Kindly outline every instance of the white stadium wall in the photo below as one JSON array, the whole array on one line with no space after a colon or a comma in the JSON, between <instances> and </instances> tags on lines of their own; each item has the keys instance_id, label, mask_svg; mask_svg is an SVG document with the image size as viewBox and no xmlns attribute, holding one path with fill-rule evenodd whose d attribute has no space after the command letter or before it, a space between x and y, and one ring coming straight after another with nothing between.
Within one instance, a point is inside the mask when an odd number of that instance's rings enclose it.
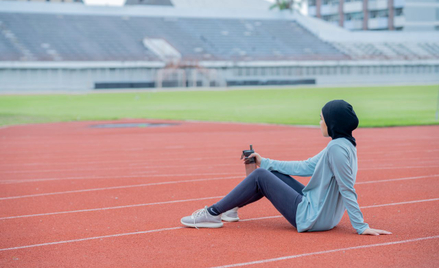
<instances>
[{"instance_id":1,"label":"white stadium wall","mask_svg":"<svg viewBox=\"0 0 439 268\"><path fill-rule=\"evenodd\" d=\"M199 75L196 79L198 83L193 81L190 73L191 69L187 69L186 77L180 75L179 81L171 82L171 87L181 86L196 87L207 87L211 86L220 87L271 85L296 85L305 84L328 85L363 85L417 83L421 84L430 83L439 83L439 62L417 62L412 63L404 62L384 63L378 64L374 62L301 62L296 64L280 63L274 63L270 66L248 63L244 65L215 68L205 66L207 70L214 70L218 75L203 83ZM45 68L28 66L26 67L0 68L0 79L1 83L0 92L5 93L56 92L89 92L94 90L116 88L120 89L157 88L158 84L157 73L164 68L132 66L128 68L120 67L82 67L74 68L73 66Z\"/></svg>"}]
</instances>

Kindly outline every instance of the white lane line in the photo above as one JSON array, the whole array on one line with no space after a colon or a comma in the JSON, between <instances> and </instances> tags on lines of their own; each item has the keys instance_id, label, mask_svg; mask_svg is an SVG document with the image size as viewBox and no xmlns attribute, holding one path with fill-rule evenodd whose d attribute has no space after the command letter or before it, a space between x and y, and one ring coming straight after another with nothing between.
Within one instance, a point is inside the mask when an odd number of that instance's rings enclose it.
<instances>
[{"instance_id":1,"label":"white lane line","mask_svg":"<svg viewBox=\"0 0 439 268\"><path fill-rule=\"evenodd\" d=\"M122 209L127 208L147 206L167 204L188 202L215 199L223 198L225 196L216 196L212 197L209 197L192 199L176 200L159 202L139 204L128 205L122 206L108 207L91 209L87 209L68 211L52 212L48 213L34 214L14 216L2 217L0 220L4 220L21 218L25 218L42 216L46 216L64 214L78 213L87 212L100 211L116 209ZM425 202L438 201L439 198L432 198L434 199L429 199L409 201L385 204L365 206L359 207L362 209L378 207L399 205L417 203ZM273 218L280 217L282 216L270 216L266 218Z\"/></svg>"},{"instance_id":2,"label":"white lane line","mask_svg":"<svg viewBox=\"0 0 439 268\"><path fill-rule=\"evenodd\" d=\"M209 178L190 180L161 182L135 185L119 186L101 188L97 188L78 190L59 192L36 194L19 196L3 197L0 198L0 201L5 200L15 199L44 196L65 194L86 192L106 190L120 189L129 188L142 187L159 185L168 184L172 184L194 182L215 180L230 179L243 178L243 176L230 176L232 177ZM376 183L397 181L406 180L411 180L427 178L432 177L439 177L439 174L433 174L435 175L430 175L414 177L401 178L384 180L373 181L359 182L355 184L361 184Z\"/></svg>"},{"instance_id":3,"label":"white lane line","mask_svg":"<svg viewBox=\"0 0 439 268\"><path fill-rule=\"evenodd\" d=\"M0 184L9 184L33 182L48 181L76 180L81 179L96 179L115 178L113 179L120 178L131 178L142 177L143 175L147 176L151 172L140 172L134 175L124 176L89 176L91 177L83 176L76 177L56 178L43 178L39 179L7 180L0 180ZM413 166L397 167L393 166L391 167L382 167L364 168L360 168L359 171L372 170L384 170L405 169L428 168L438 168L438 165L430 165L428 166ZM237 164L225 164L220 166L226 166L235 167ZM168 166L165 168L173 167L177 167L175 166ZM163 176L158 174L157 174L152 176ZM152 170L153 173L157 171ZM191 169L194 166L190 166ZM171 175L173 176L178 176L178 175ZM180 175L181 177L185 175ZM219 166L221 165L216 165ZM178 166L181 167L183 166Z\"/></svg>"},{"instance_id":4,"label":"white lane line","mask_svg":"<svg viewBox=\"0 0 439 268\"><path fill-rule=\"evenodd\" d=\"M363 168L358 169L360 170L374 170L391 169L408 169L425 168L439 168L439 165L428 165L426 166L411 166L395 167L396 166L388 167L377 167Z\"/></svg>"},{"instance_id":5,"label":"white lane line","mask_svg":"<svg viewBox=\"0 0 439 268\"><path fill-rule=\"evenodd\" d=\"M18 174L29 173L33 174L40 173L61 172L76 171L74 172L83 171L116 170L126 170L128 166L121 166L119 167L112 167L98 168L94 167L88 168L83 168L61 169L37 170L29 170L1 171L0 169L0 174ZM140 170L159 169L166 168L164 169L173 168L186 168L205 167L205 164L195 165L188 165L187 163L180 165L154 165L148 166L148 164L144 164L143 166L136 166L130 165L129 168L130 170L135 169ZM236 165L237 164L215 164L209 166L213 167L224 167Z\"/></svg>"},{"instance_id":6,"label":"white lane line","mask_svg":"<svg viewBox=\"0 0 439 268\"><path fill-rule=\"evenodd\" d=\"M34 197L47 196L64 194L79 193L97 191L120 189L153 186L170 184L187 183L205 181L221 180L230 179L242 178L244 176L232 176L230 177L209 178L189 180L179 181L172 181L152 183L132 185L118 186L111 187L97 188L77 190L58 192L45 193L19 196L4 197L0 198L0 200L7 200L25 198Z\"/></svg>"},{"instance_id":7,"label":"white lane line","mask_svg":"<svg viewBox=\"0 0 439 268\"><path fill-rule=\"evenodd\" d=\"M92 240L100 239L117 237L133 235L152 233L158 232L175 230L180 229L187 228L185 227L180 226L178 227L174 227L166 228L151 230L134 232L110 235L101 236L70 240L53 242L37 244L24 246L15 247L7 248L0 249L0 252L3 251L22 249L37 247L53 245L60 244L72 243L77 242ZM253 218L242 220L240 221L249 221L262 220L271 218L273 217L261 217L257 218ZM230 222L225 222L226 225ZM274 216L277 217L279 216Z\"/></svg>"},{"instance_id":8,"label":"white lane line","mask_svg":"<svg viewBox=\"0 0 439 268\"><path fill-rule=\"evenodd\" d=\"M138 204L121 206L107 207L90 209L86 209L69 211L54 212L48 213L35 214L5 217L0 218L0 220L14 219L19 218L24 218L42 216L57 215L62 214L79 213L83 212L102 211L108 210L119 209L138 207L157 205L188 202L214 199L218 199L223 197L225 196L213 196L215 197L210 197L191 199L179 200L167 201L150 203Z\"/></svg>"},{"instance_id":9,"label":"white lane line","mask_svg":"<svg viewBox=\"0 0 439 268\"><path fill-rule=\"evenodd\" d=\"M24 163L0 163L0 169L14 167L24 167L45 166L49 166L76 165L74 166L83 165L112 164L124 164L128 163L128 165L145 165L145 163L156 162L184 161L190 160L191 161L198 161L218 159L224 159L224 157L198 157L185 159L179 158L153 159L149 159L144 161L132 160L112 160L90 161L78 161L58 162L54 163L46 162ZM405 161L409 161L413 162L413 160L431 163L438 163L439 159L435 160L433 157L422 157L395 158L391 160L396 162ZM360 164L367 162L389 161L389 158L374 158L372 159L363 159L359 160ZM268 146L265 143L264 146ZM303 157L306 158L306 156Z\"/></svg>"},{"instance_id":10,"label":"white lane line","mask_svg":"<svg viewBox=\"0 0 439 268\"><path fill-rule=\"evenodd\" d=\"M128 160L112 160L90 161L85 161L87 162L79 161L57 162L53 163L47 162L25 163L18 163L0 164L0 168L8 168L12 166L17 166L21 168L25 166L48 166L71 165L85 165L108 164L125 164L144 165L147 163L156 162L185 161L197 161L217 159L224 159L224 157L204 157L184 158L178 157L180 158L153 159L149 159L144 161ZM420 158L415 158L418 159Z\"/></svg>"},{"instance_id":11,"label":"white lane line","mask_svg":"<svg viewBox=\"0 0 439 268\"><path fill-rule=\"evenodd\" d=\"M426 202L439 201L439 198L434 198L432 199L417 200L392 203L376 205L365 206L361 206L360 209L374 208L379 207L393 206L409 204L421 203ZM262 219L268 219L281 218L284 216L280 215L275 215L277 216L270 216L259 218ZM245 219L243 220L239 220L242 221L246 221Z\"/></svg>"},{"instance_id":12,"label":"white lane line","mask_svg":"<svg viewBox=\"0 0 439 268\"><path fill-rule=\"evenodd\" d=\"M360 184L369 184L376 183L389 182L396 181L411 180L427 178L432 177L438 177L439 175L439 174L436 174L432 175L421 176L413 177L400 178L392 179L382 180L368 181L356 182L355 185Z\"/></svg>"},{"instance_id":13,"label":"white lane line","mask_svg":"<svg viewBox=\"0 0 439 268\"><path fill-rule=\"evenodd\" d=\"M81 239L77 239L62 241L46 243L38 244L23 246L8 248L6 248L0 249L0 252L3 251L22 249L37 247L52 245L63 244L78 242L85 241L100 239L108 238L125 236L150 233L180 229L185 228L183 227L173 227L169 228L165 228L152 230L135 232L129 233L125 233L119 234L109 235L94 237L85 238Z\"/></svg>"},{"instance_id":14,"label":"white lane line","mask_svg":"<svg viewBox=\"0 0 439 268\"><path fill-rule=\"evenodd\" d=\"M411 153L415 153L422 152L424 155L430 153L436 153L439 149L429 149L421 148L418 150L413 150L393 151L390 153L388 153L384 156L387 156L386 161L389 157L400 156L403 152L404 154ZM76 157L74 158L82 161L75 161L75 163L83 163L89 161L94 161L97 159L102 158L102 156L107 156L116 150L113 150L108 152L86 157ZM4 153L0 155L0 161L2 161L2 165L0 167L11 165L17 165L14 163L7 163L7 161L16 160L20 160L20 157L16 157L12 159L11 156L1 157L1 156L6 155ZM153 155L146 155L152 158L159 156L163 156L165 158L157 159L157 161L166 161L166 156L174 156L175 152L170 151L165 153L157 153ZM269 151L273 154L277 153L286 155L280 155L277 157L282 157L291 158L291 149L287 149L283 150ZM38 157L37 160L29 159L26 161L42 161L46 160L47 161L53 159L49 157ZM368 155L373 155L380 154L382 157L382 151L378 152L365 152L361 153L361 156ZM225 151L221 151L222 154L232 155L236 155L236 151L229 150ZM58 160L65 160L64 164L65 163L72 163L69 161L71 157L59 157ZM23 154L31 155L36 153L30 151L28 152L21 152L14 155L20 156ZM133 150L117 150L122 153L127 152L132 153ZM204 151L194 151L199 155L203 155ZM304 156L303 159L296 159L298 160L302 160L313 155L306 154L309 156ZM32 164L44 164L44 162L29 163ZM302 152L308 152L308 148L303 150L299 150ZM189 155L185 154L185 156L193 157L193 154ZM143 153L141 157L146 157ZM140 155L134 155L139 157Z\"/></svg>"},{"instance_id":15,"label":"white lane line","mask_svg":"<svg viewBox=\"0 0 439 268\"><path fill-rule=\"evenodd\" d=\"M94 167L90 168L82 168L60 169L33 170L23 170L1 171L0 169L0 174L20 174L29 173L34 174L38 173L61 172L76 171L74 172L83 171L88 171L111 170L125 170L127 169L126 165L121 167L112 167L98 168ZM180 165L175 165L167 166L159 165L147 166L146 164L143 166L136 166L138 167L131 166L128 168L132 169L143 170L169 168L186 168L203 167L207 166L205 164L199 165L186 165L188 164ZM357 170L364 170L387 169L397 169L420 168L429 168L438 167L438 165L428 165L424 166L404 166L398 167L394 166L388 167L377 167L361 168ZM234 163L232 164L220 164L210 165L213 167L226 167L238 165Z\"/></svg>"},{"instance_id":16,"label":"white lane line","mask_svg":"<svg viewBox=\"0 0 439 268\"><path fill-rule=\"evenodd\" d=\"M10 180L0 181L0 184L10 184L30 182L53 181L73 180L92 179L113 179L136 178L143 178L148 177L146 178L157 177L166 177L189 176L205 176L228 175L239 175L244 173L242 172L240 173L204 173L186 174L188 173L182 174L165 174L143 173L138 173L134 175L127 175L119 176L115 175L109 176L100 176L82 177L78 177L56 178L37 179L17 180Z\"/></svg>"},{"instance_id":17,"label":"white lane line","mask_svg":"<svg viewBox=\"0 0 439 268\"><path fill-rule=\"evenodd\" d=\"M236 267L260 264L285 260L293 259L303 257L325 254L351 250L370 248L374 247L387 246L401 244L414 242L434 239L438 239L439 235L433 236L416 238L412 239L382 243L373 244L343 248L341 248L330 250L313 252L295 255L286 256L282 257L275 258L256 261L226 265L213 267L214 268L223 268Z\"/></svg>"},{"instance_id":18,"label":"white lane line","mask_svg":"<svg viewBox=\"0 0 439 268\"><path fill-rule=\"evenodd\" d=\"M132 235L151 233L158 232L174 230L181 229L187 227L169 227L171 228L166 228L151 230L135 232L118 234L101 236L93 237L78 239L62 241L52 242L23 246L7 248L0 249L0 252L3 251L22 249L29 248L45 246L51 245L71 243L83 241L100 239ZM417 200L412 201L396 203L392 203L365 207L359 207L362 208L367 208L378 207L391 206L399 204L419 203L439 200L439 198L435 199ZM242 221L252 221L269 219L278 218L282 218L282 215L278 215L274 216L270 216L254 218L239 220ZM229 222L225 222L226 224Z\"/></svg>"},{"instance_id":19,"label":"white lane line","mask_svg":"<svg viewBox=\"0 0 439 268\"><path fill-rule=\"evenodd\" d=\"M426 202L438 201L439 199L439 198L434 198L430 199L418 200L408 201L393 203L385 204L375 205L365 206L359 207L362 209L372 208L388 206L394 206L399 205L410 204Z\"/></svg>"}]
</instances>

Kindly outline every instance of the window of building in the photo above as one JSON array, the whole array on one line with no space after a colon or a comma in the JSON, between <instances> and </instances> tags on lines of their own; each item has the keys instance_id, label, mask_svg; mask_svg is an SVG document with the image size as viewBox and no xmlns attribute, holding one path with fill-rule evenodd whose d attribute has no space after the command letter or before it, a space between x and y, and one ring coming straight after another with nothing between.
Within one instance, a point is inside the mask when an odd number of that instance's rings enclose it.
<instances>
[{"instance_id":1,"label":"window of building","mask_svg":"<svg viewBox=\"0 0 439 268\"><path fill-rule=\"evenodd\" d=\"M322 5L339 5L339 0L323 0L322 3Z\"/></svg>"},{"instance_id":2,"label":"window of building","mask_svg":"<svg viewBox=\"0 0 439 268\"><path fill-rule=\"evenodd\" d=\"M339 16L340 18L339 14L336 14L332 15L328 15L322 16L322 19L329 22L338 22L339 20Z\"/></svg>"},{"instance_id":3,"label":"window of building","mask_svg":"<svg viewBox=\"0 0 439 268\"><path fill-rule=\"evenodd\" d=\"M324 67L314 67L315 69L315 74L321 76L319 75L323 75L324 71Z\"/></svg>"},{"instance_id":4,"label":"window of building","mask_svg":"<svg viewBox=\"0 0 439 268\"><path fill-rule=\"evenodd\" d=\"M237 72L236 75L238 76L242 76L243 75L243 71L242 68L237 68Z\"/></svg>"},{"instance_id":5,"label":"window of building","mask_svg":"<svg viewBox=\"0 0 439 268\"><path fill-rule=\"evenodd\" d=\"M319 69L319 67L313 67L312 70L313 68L312 73L314 75L318 75Z\"/></svg>"},{"instance_id":6,"label":"window of building","mask_svg":"<svg viewBox=\"0 0 439 268\"><path fill-rule=\"evenodd\" d=\"M369 14L369 18L384 18L388 17L388 10L376 10L374 11L370 11Z\"/></svg>"},{"instance_id":7,"label":"window of building","mask_svg":"<svg viewBox=\"0 0 439 268\"><path fill-rule=\"evenodd\" d=\"M364 16L363 12L356 12L352 13L346 13L345 16L345 20L348 21L362 21Z\"/></svg>"},{"instance_id":8,"label":"window of building","mask_svg":"<svg viewBox=\"0 0 439 268\"><path fill-rule=\"evenodd\" d=\"M342 66L341 69L341 74L350 74L351 68L348 66Z\"/></svg>"},{"instance_id":9,"label":"window of building","mask_svg":"<svg viewBox=\"0 0 439 268\"><path fill-rule=\"evenodd\" d=\"M425 66L425 73L431 73L432 71L432 66Z\"/></svg>"},{"instance_id":10,"label":"window of building","mask_svg":"<svg viewBox=\"0 0 439 268\"><path fill-rule=\"evenodd\" d=\"M272 67L268 67L268 74L272 76L273 75L275 75L275 69Z\"/></svg>"},{"instance_id":11,"label":"window of building","mask_svg":"<svg viewBox=\"0 0 439 268\"><path fill-rule=\"evenodd\" d=\"M245 74L246 76L250 76L251 72L251 68L245 68Z\"/></svg>"},{"instance_id":12,"label":"window of building","mask_svg":"<svg viewBox=\"0 0 439 268\"><path fill-rule=\"evenodd\" d=\"M395 8L394 13L394 15L395 17L404 16L403 9L404 8Z\"/></svg>"},{"instance_id":13,"label":"window of building","mask_svg":"<svg viewBox=\"0 0 439 268\"><path fill-rule=\"evenodd\" d=\"M316 6L316 0L308 0L308 5L311 6Z\"/></svg>"},{"instance_id":14,"label":"window of building","mask_svg":"<svg viewBox=\"0 0 439 268\"><path fill-rule=\"evenodd\" d=\"M366 74L366 75L370 73L370 69L369 66L363 66L362 69L362 74Z\"/></svg>"}]
</instances>

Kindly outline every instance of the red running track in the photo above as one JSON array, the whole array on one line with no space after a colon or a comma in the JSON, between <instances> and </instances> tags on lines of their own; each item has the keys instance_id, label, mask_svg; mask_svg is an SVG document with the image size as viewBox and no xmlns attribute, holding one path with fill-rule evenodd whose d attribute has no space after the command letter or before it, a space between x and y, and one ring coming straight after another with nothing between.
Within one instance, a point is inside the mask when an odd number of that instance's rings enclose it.
<instances>
[{"instance_id":1,"label":"red running track","mask_svg":"<svg viewBox=\"0 0 439 268\"><path fill-rule=\"evenodd\" d=\"M346 213L338 226L331 231L299 234L265 199L240 210L241 222L228 223L221 229L192 229L182 227L179 220L195 210L214 203L231 190L244 177L244 168L239 160L240 152L251 144L262 156L282 160L302 160L317 154L330 140L321 136L319 129L285 126L215 123L177 122L173 126L148 128L91 128L90 126L105 122L75 122L7 127L0 130L0 267L215 267L219 266L292 267L439 267L439 232L437 228L439 209L439 126L358 129L354 133L358 143L359 170L356 187L359 202L366 221L373 227L392 231L394 235L373 237L357 235L351 226ZM141 122L137 120L125 120L112 123ZM306 185L309 178L297 178Z\"/></svg>"}]
</instances>

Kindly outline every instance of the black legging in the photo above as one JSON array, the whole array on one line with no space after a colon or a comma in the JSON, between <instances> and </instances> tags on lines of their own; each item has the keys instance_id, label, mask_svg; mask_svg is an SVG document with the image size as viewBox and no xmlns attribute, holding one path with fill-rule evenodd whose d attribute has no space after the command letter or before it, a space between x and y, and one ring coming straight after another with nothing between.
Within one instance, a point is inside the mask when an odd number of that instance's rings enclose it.
<instances>
[{"instance_id":1,"label":"black legging","mask_svg":"<svg viewBox=\"0 0 439 268\"><path fill-rule=\"evenodd\" d=\"M236 207L242 207L258 200L265 196L275 207L293 226L297 228L296 223L296 212L298 204L302 201L302 190L305 186L291 177L273 170L272 172L259 168L254 171L239 184L227 195L213 206L219 213L222 213Z\"/></svg>"}]
</instances>

